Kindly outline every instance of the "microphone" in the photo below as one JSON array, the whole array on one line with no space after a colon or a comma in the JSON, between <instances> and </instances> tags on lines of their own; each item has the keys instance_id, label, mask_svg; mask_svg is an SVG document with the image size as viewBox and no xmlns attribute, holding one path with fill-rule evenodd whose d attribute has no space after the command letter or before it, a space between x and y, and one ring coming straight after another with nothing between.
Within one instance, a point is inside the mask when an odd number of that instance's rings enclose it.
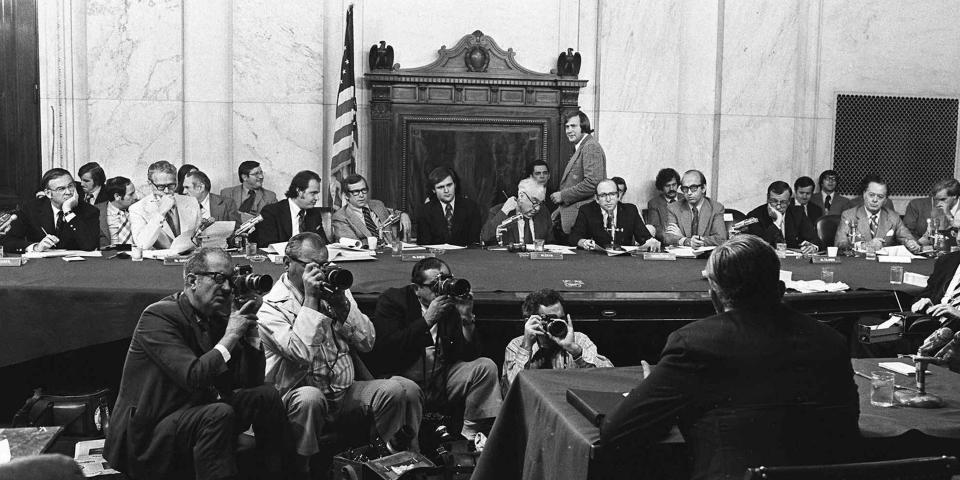
<instances>
[{"instance_id":1,"label":"microphone","mask_svg":"<svg viewBox=\"0 0 960 480\"><path fill-rule=\"evenodd\" d=\"M498 226L498 228L502 228L505 227L511 223L515 222L519 220L525 216L521 213L517 213L502 221Z\"/></svg>"},{"instance_id":2,"label":"microphone","mask_svg":"<svg viewBox=\"0 0 960 480\"><path fill-rule=\"evenodd\" d=\"M918 350L918 355L925 356L933 356L940 357L949 344L955 339L954 331L947 327L943 327L938 329L928 336ZM935 356L933 352L937 352Z\"/></svg>"},{"instance_id":3,"label":"microphone","mask_svg":"<svg viewBox=\"0 0 960 480\"><path fill-rule=\"evenodd\" d=\"M209 217L211 218L203 218L197 228L195 232L191 238L192 244L199 246L201 243L201 237L204 231L216 222L215 218Z\"/></svg>"},{"instance_id":4,"label":"microphone","mask_svg":"<svg viewBox=\"0 0 960 480\"><path fill-rule=\"evenodd\" d=\"M749 217L741 221L734 223L731 228L738 231L743 228L748 226L759 222L758 218L753 217Z\"/></svg>"},{"instance_id":5,"label":"microphone","mask_svg":"<svg viewBox=\"0 0 960 480\"><path fill-rule=\"evenodd\" d=\"M258 215L241 224L242 225L235 230L234 236L241 236L249 234L255 225L263 221L262 215Z\"/></svg>"}]
</instances>

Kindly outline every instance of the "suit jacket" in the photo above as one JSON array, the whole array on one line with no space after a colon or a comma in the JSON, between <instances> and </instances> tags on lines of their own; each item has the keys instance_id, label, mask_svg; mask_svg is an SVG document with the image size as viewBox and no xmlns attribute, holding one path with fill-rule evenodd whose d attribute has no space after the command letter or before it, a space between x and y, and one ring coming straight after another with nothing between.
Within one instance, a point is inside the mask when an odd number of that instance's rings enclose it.
<instances>
[{"instance_id":1,"label":"suit jacket","mask_svg":"<svg viewBox=\"0 0 960 480\"><path fill-rule=\"evenodd\" d=\"M693 216L691 208L684 197L668 206L667 226L674 224L679 228L681 235L664 233L664 240L667 245L678 245L681 239L699 235L703 238L705 245L719 245L729 238L723 218L724 206L720 203L704 197L699 210L699 227L697 232L692 232L692 224Z\"/></svg>"},{"instance_id":2,"label":"suit jacket","mask_svg":"<svg viewBox=\"0 0 960 480\"><path fill-rule=\"evenodd\" d=\"M808 202L806 209L806 216L815 227L819 218L823 216L823 208L815 204L811 201L812 202ZM794 201L794 205L800 207L803 212L803 207L798 204Z\"/></svg>"},{"instance_id":3,"label":"suit jacket","mask_svg":"<svg viewBox=\"0 0 960 480\"><path fill-rule=\"evenodd\" d=\"M292 222L288 198L280 201L264 207L260 212L263 217L263 221L257 225L254 234L250 237L263 247L275 243L286 242L293 236ZM323 227L322 208L317 207L306 209L305 220L306 231L311 231L320 235L325 245L330 241Z\"/></svg>"},{"instance_id":4,"label":"suit jacket","mask_svg":"<svg viewBox=\"0 0 960 480\"><path fill-rule=\"evenodd\" d=\"M423 317L420 304L412 284L404 287L387 289L379 298L372 321L376 332L376 339L373 349L365 354L361 353L361 358L375 377L388 377L401 374L409 369L424 353L425 348L434 344L430 331ZM450 329L451 340L444 348L452 361L471 361L479 357L479 336L475 334L472 342L467 342L461 331L458 314L455 309L449 309L448 316L441 319L440 323L457 326Z\"/></svg>"},{"instance_id":5,"label":"suit jacket","mask_svg":"<svg viewBox=\"0 0 960 480\"><path fill-rule=\"evenodd\" d=\"M58 237L61 241L53 248L75 250L94 250L98 248L99 242L98 209L80 200L72 211L75 215L58 234L55 225L55 220L50 199L45 197L26 201L18 214L18 218L12 223L11 229L6 236L2 237L2 243L7 250L14 252L23 252L25 248L43 239L46 235L45 231Z\"/></svg>"},{"instance_id":6,"label":"suit jacket","mask_svg":"<svg viewBox=\"0 0 960 480\"><path fill-rule=\"evenodd\" d=\"M496 229L498 225L509 217L515 214L517 210L511 210L509 214L502 213L502 203L491 208L487 216L487 220L481 231L481 236L486 244L492 244L496 242ZM548 243L554 241L553 230L553 226L548 209L541 204L541 207L532 218L534 225L534 235L535 239L541 239ZM502 234L502 241L506 244L516 243L519 242L519 227L516 222L512 222ZM532 243L533 239L529 238L525 233L524 243Z\"/></svg>"},{"instance_id":7,"label":"suit jacket","mask_svg":"<svg viewBox=\"0 0 960 480\"><path fill-rule=\"evenodd\" d=\"M146 250L169 248L171 242L176 236L164 217L159 212L159 203L156 196L151 194L130 206L129 210L131 225L131 230L135 244ZM180 234L193 234L200 222L200 208L198 202L192 197L184 195L174 195L175 203L180 229Z\"/></svg>"},{"instance_id":8,"label":"suit jacket","mask_svg":"<svg viewBox=\"0 0 960 480\"><path fill-rule=\"evenodd\" d=\"M452 229L448 231L443 209L442 202L433 199L419 208L417 216L417 243L423 245L439 244L446 243L464 246L479 242L482 221L479 208L475 202L463 196L457 196L454 205L454 211L452 221Z\"/></svg>"},{"instance_id":9,"label":"suit jacket","mask_svg":"<svg viewBox=\"0 0 960 480\"><path fill-rule=\"evenodd\" d=\"M937 259L932 273L928 279L927 285L917 296L917 298L929 298L934 304L941 303L949 285L958 267L960 267L960 252L952 252Z\"/></svg>"},{"instance_id":10,"label":"suit jacket","mask_svg":"<svg viewBox=\"0 0 960 480\"><path fill-rule=\"evenodd\" d=\"M603 422L600 442L612 455L635 455L638 444L658 441L674 423L679 426L693 456L692 479L741 479L746 467L761 465L788 465L846 460L837 456L849 453L859 438L859 399L846 343L839 333L811 318L781 304L767 312L733 310L689 324L670 334L659 362L650 373Z\"/></svg>"},{"instance_id":11,"label":"suit jacket","mask_svg":"<svg viewBox=\"0 0 960 480\"><path fill-rule=\"evenodd\" d=\"M277 202L278 200L275 193L264 188L255 190L255 199L251 210L255 213L259 213L263 207ZM220 196L232 200L238 208L243 202L248 194L244 190L243 184L225 188L220 191Z\"/></svg>"},{"instance_id":12,"label":"suit jacket","mask_svg":"<svg viewBox=\"0 0 960 480\"><path fill-rule=\"evenodd\" d=\"M102 185L97 195L94 199L91 205L95 206L98 204L110 201L112 199L107 197L106 190ZM77 193L83 195L79 200L84 201L85 195L86 195L82 188L78 188Z\"/></svg>"},{"instance_id":13,"label":"suit jacket","mask_svg":"<svg viewBox=\"0 0 960 480\"><path fill-rule=\"evenodd\" d=\"M568 240L570 244L576 246L579 239L592 239L602 246L608 245L611 241L610 232L606 230L600 205L594 201L580 207L579 213ZM652 237L646 227L645 223L636 206L632 204L618 202L616 208L617 213L615 226L619 231L615 232L614 240L617 245L641 245Z\"/></svg>"},{"instance_id":14,"label":"suit jacket","mask_svg":"<svg viewBox=\"0 0 960 480\"><path fill-rule=\"evenodd\" d=\"M370 232L366 227L365 221L362 213L354 210L347 203L333 214L332 218L333 240L336 241L342 237L352 238L358 240L365 239L371 236L376 236L376 232ZM395 210L386 207L381 201L373 199L368 199L368 207L371 211L371 214L376 225L380 226ZM399 229L399 225L395 224L387 229L396 233Z\"/></svg>"},{"instance_id":15,"label":"suit jacket","mask_svg":"<svg viewBox=\"0 0 960 480\"><path fill-rule=\"evenodd\" d=\"M934 228L939 228L940 221L946 217L941 210L937 208L931 197L922 197L911 200L907 205L903 219L903 223L912 234L917 238L922 237L926 232L928 219L934 219Z\"/></svg>"},{"instance_id":16,"label":"suit jacket","mask_svg":"<svg viewBox=\"0 0 960 480\"><path fill-rule=\"evenodd\" d=\"M564 233L569 233L577 217L579 207L592 200L597 184L606 177L606 164L605 153L597 140L591 134L587 134L568 162L561 177L559 189L563 201L558 209Z\"/></svg>"},{"instance_id":17,"label":"suit jacket","mask_svg":"<svg viewBox=\"0 0 960 480\"><path fill-rule=\"evenodd\" d=\"M187 407L217 402L217 394L229 399L234 389L263 385L265 365L263 352L242 340L232 349L230 363L225 363L222 354L212 346L223 336L227 321L225 317L210 319L209 338L204 340L197 316L185 295L177 293L147 307L142 314L132 337L123 368L122 378L105 445L105 457L111 465L134 478L169 478L170 469L176 468L172 459L175 424L170 422L156 428L165 417L178 415Z\"/></svg>"},{"instance_id":18,"label":"suit jacket","mask_svg":"<svg viewBox=\"0 0 960 480\"><path fill-rule=\"evenodd\" d=\"M915 239L903 223L899 215L894 211L881 208L879 218L876 238L883 239L883 246L889 246L899 244L906 245L910 242L915 242ZM863 206L859 206L844 211L835 236L835 245L842 249L850 246L847 235L850 230L848 223L854 222L857 230L865 241L874 239L870 232L869 223L869 215Z\"/></svg>"},{"instance_id":19,"label":"suit jacket","mask_svg":"<svg viewBox=\"0 0 960 480\"><path fill-rule=\"evenodd\" d=\"M831 206L829 210L824 212L823 215L840 215L844 211L850 207L850 199L835 192L834 193L831 199ZM818 206L823 210L827 210L824 207L824 196L822 191L813 194L811 198L810 202Z\"/></svg>"},{"instance_id":20,"label":"suit jacket","mask_svg":"<svg viewBox=\"0 0 960 480\"><path fill-rule=\"evenodd\" d=\"M767 204L762 204L745 215L749 217L757 218L758 222L748 227L747 233L759 236L775 247L777 243L786 243L789 248L799 248L804 241L815 244L820 248L825 247L817 234L814 224L804 216L802 207L794 205L788 207L785 216L783 233L777 227L769 213Z\"/></svg>"},{"instance_id":21,"label":"suit jacket","mask_svg":"<svg viewBox=\"0 0 960 480\"><path fill-rule=\"evenodd\" d=\"M230 198L210 193L208 196L210 208L210 216L217 221L235 221L235 227L239 225L240 221L240 216L236 204Z\"/></svg>"},{"instance_id":22,"label":"suit jacket","mask_svg":"<svg viewBox=\"0 0 960 480\"><path fill-rule=\"evenodd\" d=\"M648 211L646 220L648 224L653 225L656 230L656 238L663 243L664 239L664 233L667 223L669 217L667 200L659 193L648 201L647 210ZM683 197L678 193L678 198L674 203Z\"/></svg>"}]
</instances>

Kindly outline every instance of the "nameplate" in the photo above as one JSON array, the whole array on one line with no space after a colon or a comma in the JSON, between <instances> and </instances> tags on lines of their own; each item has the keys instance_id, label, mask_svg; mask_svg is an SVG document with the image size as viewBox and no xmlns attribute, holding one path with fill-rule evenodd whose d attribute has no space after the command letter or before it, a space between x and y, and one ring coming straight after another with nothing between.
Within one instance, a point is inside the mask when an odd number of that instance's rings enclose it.
<instances>
[{"instance_id":1,"label":"nameplate","mask_svg":"<svg viewBox=\"0 0 960 480\"><path fill-rule=\"evenodd\" d=\"M26 263L27 259L23 257L0 257L0 267L19 267Z\"/></svg>"},{"instance_id":2,"label":"nameplate","mask_svg":"<svg viewBox=\"0 0 960 480\"><path fill-rule=\"evenodd\" d=\"M809 261L813 264L838 264L842 263L837 257L811 256Z\"/></svg>"},{"instance_id":3,"label":"nameplate","mask_svg":"<svg viewBox=\"0 0 960 480\"><path fill-rule=\"evenodd\" d=\"M176 266L185 264L189 259L191 257L173 256L168 256L163 259L163 265L172 266Z\"/></svg>"},{"instance_id":4,"label":"nameplate","mask_svg":"<svg viewBox=\"0 0 960 480\"><path fill-rule=\"evenodd\" d=\"M667 252L644 252L642 255L643 260L666 261L675 261L677 257L675 254Z\"/></svg>"},{"instance_id":5,"label":"nameplate","mask_svg":"<svg viewBox=\"0 0 960 480\"><path fill-rule=\"evenodd\" d=\"M563 260L563 254L558 252L538 252L529 252L529 256L531 260Z\"/></svg>"},{"instance_id":6,"label":"nameplate","mask_svg":"<svg viewBox=\"0 0 960 480\"><path fill-rule=\"evenodd\" d=\"M904 272L903 283L915 286L922 288L926 288L928 283L928 276L912 272Z\"/></svg>"},{"instance_id":7,"label":"nameplate","mask_svg":"<svg viewBox=\"0 0 960 480\"><path fill-rule=\"evenodd\" d=\"M401 262L416 262L426 258L435 258L437 254L430 252L426 252L422 253L405 253L401 254Z\"/></svg>"},{"instance_id":8,"label":"nameplate","mask_svg":"<svg viewBox=\"0 0 960 480\"><path fill-rule=\"evenodd\" d=\"M877 259L879 263L891 263L908 264L912 263L912 257L902 256L885 255L883 256L878 256Z\"/></svg>"}]
</instances>

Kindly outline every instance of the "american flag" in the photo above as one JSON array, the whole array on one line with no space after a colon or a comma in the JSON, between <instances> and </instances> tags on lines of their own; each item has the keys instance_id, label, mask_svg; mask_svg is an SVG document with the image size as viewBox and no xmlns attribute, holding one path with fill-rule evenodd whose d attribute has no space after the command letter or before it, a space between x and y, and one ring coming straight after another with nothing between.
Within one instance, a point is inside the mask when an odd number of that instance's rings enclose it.
<instances>
[{"instance_id":1,"label":"american flag","mask_svg":"<svg viewBox=\"0 0 960 480\"><path fill-rule=\"evenodd\" d=\"M334 132L331 167L331 175L334 180L334 185L339 180L355 171L355 160L358 147L357 112L354 71L353 8L352 3L347 10L343 53L341 64L341 75L339 84ZM334 194L334 201L338 200L338 196Z\"/></svg>"}]
</instances>

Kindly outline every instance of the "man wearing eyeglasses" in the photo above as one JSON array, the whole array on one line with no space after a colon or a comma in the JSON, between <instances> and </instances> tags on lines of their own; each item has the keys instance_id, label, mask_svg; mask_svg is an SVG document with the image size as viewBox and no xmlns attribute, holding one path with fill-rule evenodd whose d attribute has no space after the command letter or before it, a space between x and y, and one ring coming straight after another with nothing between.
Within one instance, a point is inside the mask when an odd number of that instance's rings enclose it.
<instances>
[{"instance_id":1,"label":"man wearing eyeglasses","mask_svg":"<svg viewBox=\"0 0 960 480\"><path fill-rule=\"evenodd\" d=\"M407 213L388 208L381 201L371 198L368 184L365 178L358 174L352 174L341 180L341 191L346 199L346 204L333 214L331 221L334 235L338 239L344 237L365 241L369 237L378 237L379 243L383 243L382 233L386 232L390 235L403 235L405 241L411 230L411 221ZM384 222L390 219L392 223L396 217L396 223L383 228Z\"/></svg>"},{"instance_id":2,"label":"man wearing eyeglasses","mask_svg":"<svg viewBox=\"0 0 960 480\"><path fill-rule=\"evenodd\" d=\"M274 384L282 396L296 439L301 471L307 469L309 457L320 451L318 438L327 423L344 430L352 426L346 419L360 417L367 412L372 413L376 431L390 447L401 450L415 446L422 413L422 393L416 383L399 375L373 381L354 357L357 352L369 352L373 347L376 336L373 324L359 309L349 289L339 290L327 282L324 271L329 266L328 253L323 240L314 232L305 232L292 237L285 247L284 273L263 300L259 313L259 329L266 355L266 381ZM408 426L408 438L398 439L397 432Z\"/></svg>"},{"instance_id":3,"label":"man wearing eyeglasses","mask_svg":"<svg viewBox=\"0 0 960 480\"><path fill-rule=\"evenodd\" d=\"M290 447L289 426L279 393L273 386L264 384L264 355L257 328L258 299L249 300L237 309L233 309L232 262L228 254L219 248L201 248L183 267L183 290L146 307L134 331L125 361L117 399L106 440L104 455L111 465L133 478L234 478L237 474L237 437L252 425L255 436L257 456L255 478L282 478L283 456Z\"/></svg>"},{"instance_id":4,"label":"man wearing eyeglasses","mask_svg":"<svg viewBox=\"0 0 960 480\"><path fill-rule=\"evenodd\" d=\"M677 245L695 248L720 245L728 236L723 219L724 207L721 203L706 197L707 180L700 170L688 170L682 177L679 190L682 194L683 198L669 205L664 236L666 245Z\"/></svg>"},{"instance_id":5,"label":"man wearing eyeglasses","mask_svg":"<svg viewBox=\"0 0 960 480\"><path fill-rule=\"evenodd\" d=\"M819 179L820 191L812 196L811 202L822 208L824 215L839 215L844 211L849 208L850 200L844 196L836 192L839 184L839 176L837 172L833 170L825 170L820 174Z\"/></svg>"},{"instance_id":6,"label":"man wearing eyeglasses","mask_svg":"<svg viewBox=\"0 0 960 480\"><path fill-rule=\"evenodd\" d=\"M41 185L44 189L42 198L32 199L24 204L16 219L10 223L9 232L2 240L4 248L17 252L40 252L52 249L85 250L96 250L99 244L99 209L81 200L71 174L65 169L55 168L46 172L41 179Z\"/></svg>"},{"instance_id":7,"label":"man wearing eyeglasses","mask_svg":"<svg viewBox=\"0 0 960 480\"><path fill-rule=\"evenodd\" d=\"M899 244L903 245L911 252L915 254L921 252L921 247L913 236L903 223L900 217L895 211L883 207L887 197L887 185L878 175L872 174L863 179L866 186L863 195L863 204L845 210L841 216L841 221L836 233L835 245L841 249L856 247L850 244L848 236L851 222L865 244L878 248Z\"/></svg>"},{"instance_id":8,"label":"man wearing eyeglasses","mask_svg":"<svg viewBox=\"0 0 960 480\"><path fill-rule=\"evenodd\" d=\"M747 232L758 236L762 238L774 247L779 243L785 243L787 247L799 249L804 254L814 254L823 247L812 222L803 213L803 207L791 204L792 191L787 183L782 181L775 181L768 186L767 193L767 203L750 211L746 216L756 218L758 222L749 226Z\"/></svg>"},{"instance_id":9,"label":"man wearing eyeglasses","mask_svg":"<svg viewBox=\"0 0 960 480\"><path fill-rule=\"evenodd\" d=\"M220 196L231 199L241 212L253 215L258 214L263 207L277 202L277 197L274 192L263 187L264 171L257 161L244 161L239 165L238 176L241 183L235 186L225 188L220 191Z\"/></svg>"},{"instance_id":10,"label":"man wearing eyeglasses","mask_svg":"<svg viewBox=\"0 0 960 480\"><path fill-rule=\"evenodd\" d=\"M481 236L487 244L497 241L498 229L500 233L500 241L504 244L518 243L529 244L538 239L548 242L553 242L552 224L549 211L542 206L546 192L545 187L532 178L525 178L518 183L518 196L508 198L504 203L497 205L490 209L487 220L481 231Z\"/></svg>"},{"instance_id":11,"label":"man wearing eyeglasses","mask_svg":"<svg viewBox=\"0 0 960 480\"><path fill-rule=\"evenodd\" d=\"M643 251L660 251L660 242L653 238L648 230L642 217L635 205L620 202L621 197L615 182L609 179L604 179L596 187L595 201L581 206L575 223L570 233L569 243L586 250L602 250L612 246L639 245Z\"/></svg>"},{"instance_id":12,"label":"man wearing eyeglasses","mask_svg":"<svg viewBox=\"0 0 960 480\"><path fill-rule=\"evenodd\" d=\"M162 249L170 248L175 238L182 235L191 236L201 221L200 205L191 196L175 194L178 186L175 167L168 161L158 161L148 167L147 176L152 190L151 194L144 197L129 208L131 227L134 243L145 250Z\"/></svg>"}]
</instances>

